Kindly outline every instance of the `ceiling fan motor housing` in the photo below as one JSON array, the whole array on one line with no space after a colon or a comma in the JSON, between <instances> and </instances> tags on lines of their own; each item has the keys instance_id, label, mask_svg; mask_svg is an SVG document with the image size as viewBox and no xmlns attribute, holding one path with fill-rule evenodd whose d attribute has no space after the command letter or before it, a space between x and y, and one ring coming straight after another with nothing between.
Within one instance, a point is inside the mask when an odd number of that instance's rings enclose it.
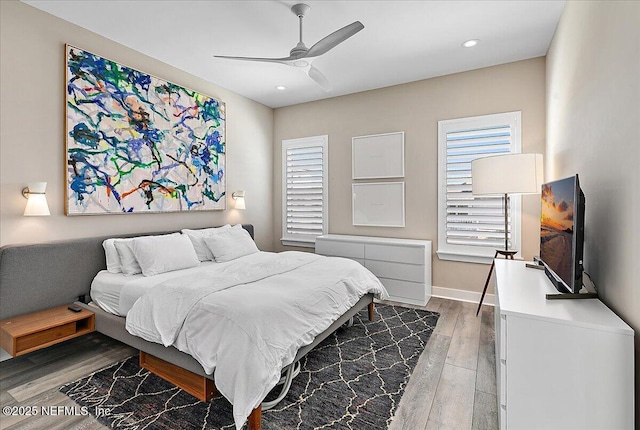
<instances>
[{"instance_id":1,"label":"ceiling fan motor housing","mask_svg":"<svg viewBox=\"0 0 640 430\"><path fill-rule=\"evenodd\" d=\"M303 42L299 42L292 50L291 48L290 55L292 57L302 57L309 50Z\"/></svg>"}]
</instances>

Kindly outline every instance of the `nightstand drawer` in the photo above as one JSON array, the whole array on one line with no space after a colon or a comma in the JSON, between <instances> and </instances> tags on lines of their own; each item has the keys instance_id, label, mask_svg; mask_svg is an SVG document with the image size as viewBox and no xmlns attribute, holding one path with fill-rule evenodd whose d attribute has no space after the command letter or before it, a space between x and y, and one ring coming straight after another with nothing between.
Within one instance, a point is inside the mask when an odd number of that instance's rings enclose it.
<instances>
[{"instance_id":1,"label":"nightstand drawer","mask_svg":"<svg viewBox=\"0 0 640 430\"><path fill-rule=\"evenodd\" d=\"M70 323L40 331L27 335L16 338L16 355L21 352L46 343L75 334L76 330L76 322L70 322Z\"/></svg>"}]
</instances>

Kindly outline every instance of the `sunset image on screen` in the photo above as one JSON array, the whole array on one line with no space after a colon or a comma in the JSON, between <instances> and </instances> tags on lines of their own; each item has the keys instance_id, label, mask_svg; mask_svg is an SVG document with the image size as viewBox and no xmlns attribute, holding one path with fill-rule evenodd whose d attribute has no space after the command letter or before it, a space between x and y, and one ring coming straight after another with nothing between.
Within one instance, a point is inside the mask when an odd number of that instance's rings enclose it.
<instances>
[{"instance_id":1,"label":"sunset image on screen","mask_svg":"<svg viewBox=\"0 0 640 430\"><path fill-rule=\"evenodd\" d=\"M540 257L567 285L571 285L572 271L572 242L574 223L574 208L575 176L566 179L542 185L541 236Z\"/></svg>"}]
</instances>

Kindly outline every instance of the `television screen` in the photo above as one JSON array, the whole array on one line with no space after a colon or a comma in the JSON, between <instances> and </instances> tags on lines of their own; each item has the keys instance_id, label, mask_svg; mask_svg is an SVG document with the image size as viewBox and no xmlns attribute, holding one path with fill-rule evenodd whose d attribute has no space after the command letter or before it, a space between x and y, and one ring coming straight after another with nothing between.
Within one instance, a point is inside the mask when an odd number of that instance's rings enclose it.
<instances>
[{"instance_id":1,"label":"television screen","mask_svg":"<svg viewBox=\"0 0 640 430\"><path fill-rule=\"evenodd\" d=\"M559 290L566 292L578 292L582 286L582 260L584 209L584 196L581 192L577 175L571 177L543 184L541 196L542 201L540 243L540 258L544 264L558 279L551 279Z\"/></svg>"}]
</instances>

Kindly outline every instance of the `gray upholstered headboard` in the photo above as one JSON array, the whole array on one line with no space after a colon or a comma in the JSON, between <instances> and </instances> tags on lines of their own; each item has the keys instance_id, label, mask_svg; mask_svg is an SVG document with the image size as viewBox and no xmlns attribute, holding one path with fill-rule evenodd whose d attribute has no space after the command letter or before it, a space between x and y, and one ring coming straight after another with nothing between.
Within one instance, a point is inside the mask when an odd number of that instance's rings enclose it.
<instances>
[{"instance_id":1,"label":"gray upholstered headboard","mask_svg":"<svg viewBox=\"0 0 640 430\"><path fill-rule=\"evenodd\" d=\"M27 245L8 245L0 248L0 319L6 319L14 316L76 301L80 295L89 295L91 282L98 272L106 268L105 256L102 242L108 237L127 237L170 233L172 232L151 232L147 233L86 238ZM253 225L245 224L242 227L254 237Z\"/></svg>"}]
</instances>

